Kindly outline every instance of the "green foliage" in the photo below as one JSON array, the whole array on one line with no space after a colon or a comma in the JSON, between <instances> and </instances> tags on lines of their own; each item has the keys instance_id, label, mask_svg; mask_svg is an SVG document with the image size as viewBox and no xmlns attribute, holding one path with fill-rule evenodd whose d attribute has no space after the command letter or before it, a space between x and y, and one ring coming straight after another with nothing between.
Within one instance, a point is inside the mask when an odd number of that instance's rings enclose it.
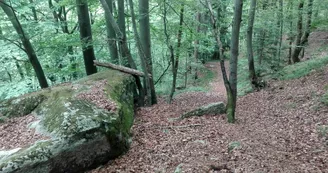
<instances>
[{"instance_id":1,"label":"green foliage","mask_svg":"<svg viewBox=\"0 0 328 173\"><path fill-rule=\"evenodd\" d=\"M299 78L307 75L314 70L316 70L320 69L328 64L328 57L321 57L323 58L318 58L305 61L291 65L284 67L277 75L278 78L282 80L286 80Z\"/></svg>"},{"instance_id":2,"label":"green foliage","mask_svg":"<svg viewBox=\"0 0 328 173\"><path fill-rule=\"evenodd\" d=\"M235 149L240 147L241 145L242 144L238 141L232 141L234 142L230 142L228 145L228 152L230 153Z\"/></svg>"},{"instance_id":3,"label":"green foliage","mask_svg":"<svg viewBox=\"0 0 328 173\"><path fill-rule=\"evenodd\" d=\"M35 91L39 88L38 83L35 78L31 78L18 82L1 83L0 86L0 100L8 99L14 97L16 97L20 95Z\"/></svg>"},{"instance_id":4,"label":"green foliage","mask_svg":"<svg viewBox=\"0 0 328 173\"><path fill-rule=\"evenodd\" d=\"M6 122L8 118L0 115L0 124Z\"/></svg>"},{"instance_id":5,"label":"green foliage","mask_svg":"<svg viewBox=\"0 0 328 173\"><path fill-rule=\"evenodd\" d=\"M327 106L328 106L328 91L321 97L320 101Z\"/></svg>"},{"instance_id":6,"label":"green foliage","mask_svg":"<svg viewBox=\"0 0 328 173\"><path fill-rule=\"evenodd\" d=\"M237 92L238 96L242 96L247 94L253 91L253 89L251 83L249 79L248 66L248 60L245 58L240 58L238 61L238 69L237 88Z\"/></svg>"},{"instance_id":7,"label":"green foliage","mask_svg":"<svg viewBox=\"0 0 328 173\"><path fill-rule=\"evenodd\" d=\"M325 17L325 19L320 19L314 20L311 26L311 29L314 30L326 30L327 32L328 28L328 21Z\"/></svg>"},{"instance_id":8,"label":"green foliage","mask_svg":"<svg viewBox=\"0 0 328 173\"><path fill-rule=\"evenodd\" d=\"M327 138L328 141L328 125L322 125L318 127L317 130L320 135Z\"/></svg>"},{"instance_id":9,"label":"green foliage","mask_svg":"<svg viewBox=\"0 0 328 173\"><path fill-rule=\"evenodd\" d=\"M176 168L174 172L175 173L182 173L182 168L181 168L183 164L179 164Z\"/></svg>"}]
</instances>

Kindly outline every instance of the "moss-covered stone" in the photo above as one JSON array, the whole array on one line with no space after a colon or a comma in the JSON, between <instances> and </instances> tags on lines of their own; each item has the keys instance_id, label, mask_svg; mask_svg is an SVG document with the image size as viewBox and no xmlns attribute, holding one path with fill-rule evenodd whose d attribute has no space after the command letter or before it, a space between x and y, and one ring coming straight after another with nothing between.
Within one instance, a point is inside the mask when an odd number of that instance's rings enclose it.
<instances>
[{"instance_id":1,"label":"moss-covered stone","mask_svg":"<svg viewBox=\"0 0 328 173\"><path fill-rule=\"evenodd\" d=\"M107 162L108 160L116 157L128 150L131 140L131 135L130 130L133 124L134 115L133 92L135 86L133 77L119 72L108 70L87 77L71 84L72 85L59 86L38 92L33 94L35 96L42 96L41 99L36 99L37 103L31 104L36 106L32 109L28 109L40 119L32 124L39 133L49 136L49 140L38 141L33 145L6 156L0 157L0 172L8 173L10 172L23 173L27 172L32 173L43 173L50 172L54 173L69 172L81 172ZM92 102L78 98L79 93L87 92L97 80L107 80L107 83L103 89L106 97L114 102L117 107L114 111L110 111L100 108ZM22 100L26 99L25 96Z\"/></svg>"},{"instance_id":2,"label":"moss-covered stone","mask_svg":"<svg viewBox=\"0 0 328 173\"><path fill-rule=\"evenodd\" d=\"M17 117L23 116L31 113L46 97L41 92L37 94L33 94L23 97L14 98L7 100L1 101L0 104L0 115L1 115L8 118Z\"/></svg>"},{"instance_id":3,"label":"moss-covered stone","mask_svg":"<svg viewBox=\"0 0 328 173\"><path fill-rule=\"evenodd\" d=\"M213 115L222 114L226 112L226 110L225 106L223 102L216 102L218 103L213 103L200 107L199 107L188 112L180 116L180 119L182 119L194 116L211 115Z\"/></svg>"}]
</instances>

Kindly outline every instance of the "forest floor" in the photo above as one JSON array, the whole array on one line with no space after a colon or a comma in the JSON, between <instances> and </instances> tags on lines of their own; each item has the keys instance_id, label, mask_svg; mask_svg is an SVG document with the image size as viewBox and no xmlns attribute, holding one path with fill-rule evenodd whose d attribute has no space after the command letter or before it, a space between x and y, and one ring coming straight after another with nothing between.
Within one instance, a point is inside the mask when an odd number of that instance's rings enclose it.
<instances>
[{"instance_id":1,"label":"forest floor","mask_svg":"<svg viewBox=\"0 0 328 173\"><path fill-rule=\"evenodd\" d=\"M209 83L210 91L206 92L187 92L176 95L172 104L167 104L165 98L158 98L158 104L149 107L139 108L136 113L135 122L132 129L133 137L130 150L124 155L96 169L89 171L89 173L132 172L164 172L190 172L194 173L215 172L328 172L328 107L321 102L322 96L328 88L328 66L319 70L313 70L310 74L298 79L281 81L269 81L265 89L238 98L236 114L237 120L235 124L227 124L226 115L205 115L201 117L193 117L179 121L173 120L184 113L200 106L219 101L227 102L224 85L222 79L220 67L218 62L211 62L204 65L218 75ZM24 121L20 119L13 119L12 121L22 123L9 128L8 124L2 124L0 131L0 147L11 148L15 144L22 141L29 142L20 138L8 140L11 136L6 134L34 120L30 117ZM323 40L328 42L328 33L315 32L310 39L310 46L306 49L305 58L310 59L320 56L327 56L327 52L320 49ZM25 135L27 139L39 138L40 136Z\"/></svg>"},{"instance_id":2,"label":"forest floor","mask_svg":"<svg viewBox=\"0 0 328 173\"><path fill-rule=\"evenodd\" d=\"M210 172L328 172L328 107L319 101L328 86L328 67L315 71L304 77L297 79L285 81L268 81L268 85L265 89L238 98L236 114L237 120L235 124L227 124L226 115L207 115L185 119L181 121L174 121L174 118L178 117L185 112L197 107L211 103L221 101L226 102L225 91L221 76L219 62L211 62L205 66L218 73L218 77L209 84L212 89L208 92L190 92L177 95L174 99L173 104L167 104L164 98L159 98L158 104L148 107L137 109L134 125L132 129L133 135L133 140L130 150L124 155L88 173L127 172L193 172L197 173Z\"/></svg>"}]
</instances>

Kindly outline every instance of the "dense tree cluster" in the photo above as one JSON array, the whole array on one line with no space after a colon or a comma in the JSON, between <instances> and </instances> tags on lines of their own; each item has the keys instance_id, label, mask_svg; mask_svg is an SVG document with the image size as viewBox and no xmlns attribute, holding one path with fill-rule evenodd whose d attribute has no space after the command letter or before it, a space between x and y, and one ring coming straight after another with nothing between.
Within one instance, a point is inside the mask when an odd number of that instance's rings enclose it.
<instances>
[{"instance_id":1,"label":"dense tree cluster","mask_svg":"<svg viewBox=\"0 0 328 173\"><path fill-rule=\"evenodd\" d=\"M228 98L228 113L230 122L234 122L234 113L237 96L237 74L238 58L248 58L249 75L250 83L254 89L261 84L260 79L263 71L276 70L288 63L298 63L304 55L304 47L311 31L317 25L326 21L328 0L265 0L256 2L256 0L245 1L239 0L200 0L196 1L188 0L169 1L165 0L56 0L0 0L0 57L2 74L0 78L1 92L0 98L5 99L52 85L77 79L104 69L94 66L94 60L110 63L142 71L146 74L142 77L135 76L138 90L134 92L139 95L138 105L151 105L157 103L156 93L164 93L169 95L168 101L172 101L176 88L185 88L190 81L198 80L202 62L215 59L220 60ZM227 73L224 64L225 59L230 59L229 71Z\"/></svg>"}]
</instances>

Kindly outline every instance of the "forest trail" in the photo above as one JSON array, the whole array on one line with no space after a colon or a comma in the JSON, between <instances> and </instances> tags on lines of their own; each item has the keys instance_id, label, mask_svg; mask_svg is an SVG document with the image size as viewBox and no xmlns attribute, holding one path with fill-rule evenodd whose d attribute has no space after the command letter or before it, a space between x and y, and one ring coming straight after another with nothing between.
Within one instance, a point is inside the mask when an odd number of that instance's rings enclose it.
<instances>
[{"instance_id":1,"label":"forest trail","mask_svg":"<svg viewBox=\"0 0 328 173\"><path fill-rule=\"evenodd\" d=\"M226 97L226 90L225 88L221 70L220 63L218 62L209 62L205 64L205 66L208 70L209 69L215 73L216 75L215 79L209 83L210 87L212 93L221 95L225 97ZM227 72L227 76L229 76L228 70L229 68L229 61L225 61L225 68Z\"/></svg>"},{"instance_id":2,"label":"forest trail","mask_svg":"<svg viewBox=\"0 0 328 173\"><path fill-rule=\"evenodd\" d=\"M89 172L94 173L122 172L126 173L133 172L170 172L207 173L217 172L328 172L328 137L324 135L323 127L328 127L328 107L320 102L321 98L328 86L328 67L315 71L304 77L297 79L285 81L268 81L268 87L258 92L251 93L238 99L237 104L236 116L237 120L235 124L227 124L226 115L207 115L200 117L193 117L179 121L173 121L173 119L194 108L214 102L225 101L226 97L219 64L218 62L210 62L204 66L219 74L210 84L212 90L208 92L193 92L183 93L174 97L173 104L167 104L164 98L159 98L159 103L150 107L140 108L137 112L133 129L133 140L130 150L124 155L119 158L109 162L105 165ZM310 35L310 45L306 48L305 58L317 57L309 51L318 50L319 46L313 38L311 43L311 37L320 39L322 32L320 36ZM231 151L231 146L237 147Z\"/></svg>"},{"instance_id":3,"label":"forest trail","mask_svg":"<svg viewBox=\"0 0 328 173\"><path fill-rule=\"evenodd\" d=\"M193 108L213 102L222 101L226 98L220 94L197 92L184 93L175 97L173 104L167 104L163 98L159 98L159 104L138 110L133 128L133 140L131 148L127 154L92 171L92 173L111 172L173 172L180 169L184 172L215 172L214 168L223 172L328 172L328 157L327 140L320 134L320 127L328 124L328 107L320 103L320 97L324 92L324 88L328 82L328 66L324 69L302 78L288 81L269 82L268 88L239 98L236 116L238 121L234 124L228 124L225 115L194 117L180 121L172 121L172 119ZM229 151L230 145L237 145L236 149ZM213 67L220 68L215 63Z\"/></svg>"}]
</instances>

